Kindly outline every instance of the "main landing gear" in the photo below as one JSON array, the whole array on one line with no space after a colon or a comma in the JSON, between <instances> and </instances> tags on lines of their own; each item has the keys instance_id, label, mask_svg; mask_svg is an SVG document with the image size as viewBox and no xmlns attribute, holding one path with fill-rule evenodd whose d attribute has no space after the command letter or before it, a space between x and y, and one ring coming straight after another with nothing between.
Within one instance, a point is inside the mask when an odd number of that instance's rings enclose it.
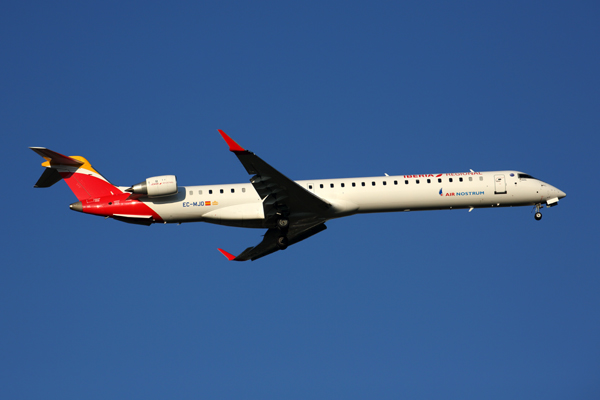
<instances>
[{"instance_id":1,"label":"main landing gear","mask_svg":"<svg viewBox=\"0 0 600 400\"><path fill-rule=\"evenodd\" d=\"M540 210L542 207L541 203L537 203L535 206L536 212L534 218L538 221L542 219L542 212L541 214Z\"/></svg>"},{"instance_id":2,"label":"main landing gear","mask_svg":"<svg viewBox=\"0 0 600 400\"><path fill-rule=\"evenodd\" d=\"M289 220L285 218L279 218L277 221L277 227L281 230L286 232L289 225Z\"/></svg>"},{"instance_id":3,"label":"main landing gear","mask_svg":"<svg viewBox=\"0 0 600 400\"><path fill-rule=\"evenodd\" d=\"M280 235L277 240L277 245L280 250L283 250L287 248L289 243L288 242L287 233L289 226L289 221L287 218L283 217L277 220L276 225L280 232Z\"/></svg>"},{"instance_id":4,"label":"main landing gear","mask_svg":"<svg viewBox=\"0 0 600 400\"><path fill-rule=\"evenodd\" d=\"M288 240L286 236L279 236L277 240L277 245L280 250L285 250L288 246Z\"/></svg>"}]
</instances>

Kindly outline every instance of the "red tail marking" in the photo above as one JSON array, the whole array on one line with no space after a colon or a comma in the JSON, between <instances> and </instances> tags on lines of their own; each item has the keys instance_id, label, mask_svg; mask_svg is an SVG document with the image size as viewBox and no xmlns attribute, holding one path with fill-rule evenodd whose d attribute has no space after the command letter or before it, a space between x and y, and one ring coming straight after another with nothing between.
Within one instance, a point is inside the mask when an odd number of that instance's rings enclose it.
<instances>
[{"instance_id":1,"label":"red tail marking","mask_svg":"<svg viewBox=\"0 0 600 400\"><path fill-rule=\"evenodd\" d=\"M78 200L82 200L120 194L122 193L122 191L108 182L93 176L78 172L72 173L63 172L62 174L63 178L75 195Z\"/></svg>"}]
</instances>

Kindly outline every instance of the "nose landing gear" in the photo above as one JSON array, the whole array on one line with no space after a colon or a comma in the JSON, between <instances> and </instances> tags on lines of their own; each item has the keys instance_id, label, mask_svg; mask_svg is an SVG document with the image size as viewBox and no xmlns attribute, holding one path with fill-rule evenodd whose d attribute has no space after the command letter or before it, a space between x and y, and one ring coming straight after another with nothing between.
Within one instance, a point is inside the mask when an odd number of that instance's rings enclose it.
<instances>
[{"instance_id":1,"label":"nose landing gear","mask_svg":"<svg viewBox=\"0 0 600 400\"><path fill-rule=\"evenodd\" d=\"M537 203L535 206L536 212L534 216L535 220L539 221L540 220L542 219L542 214L540 211L541 207L542 209L542 205L541 203Z\"/></svg>"}]
</instances>

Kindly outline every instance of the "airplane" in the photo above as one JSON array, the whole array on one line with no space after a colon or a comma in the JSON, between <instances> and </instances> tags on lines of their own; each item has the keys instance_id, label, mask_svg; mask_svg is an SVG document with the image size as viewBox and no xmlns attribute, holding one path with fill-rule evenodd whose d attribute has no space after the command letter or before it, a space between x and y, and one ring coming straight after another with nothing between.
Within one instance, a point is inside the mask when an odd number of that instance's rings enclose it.
<instances>
[{"instance_id":1,"label":"airplane","mask_svg":"<svg viewBox=\"0 0 600 400\"><path fill-rule=\"evenodd\" d=\"M42 165L46 168L34 187L41 188L49 187L61 180L65 181L77 198L77 202L70 204L71 210L134 224L205 222L236 227L267 229L262 241L235 256L222 249L218 249L228 260L241 261L256 260L308 238L326 229L325 221L361 213L400 212L427 210L469 209L496 207L535 206L535 220L542 219L541 208L555 206L567 194L553 186L522 172L510 170L503 171L442 173L333 179L291 180L253 153L243 148L221 130L217 130L251 177L250 183L191 186L179 186L175 175L154 176L131 186L115 186L94 169L86 159L80 156L66 156L42 147L29 147L46 160Z\"/></svg>"}]
</instances>

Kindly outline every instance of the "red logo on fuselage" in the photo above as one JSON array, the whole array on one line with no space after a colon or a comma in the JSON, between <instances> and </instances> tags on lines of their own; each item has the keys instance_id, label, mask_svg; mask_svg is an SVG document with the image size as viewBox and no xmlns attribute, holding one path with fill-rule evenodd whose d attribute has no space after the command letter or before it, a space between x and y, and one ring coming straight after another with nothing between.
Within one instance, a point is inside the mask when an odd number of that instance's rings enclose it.
<instances>
[{"instance_id":1,"label":"red logo on fuselage","mask_svg":"<svg viewBox=\"0 0 600 400\"><path fill-rule=\"evenodd\" d=\"M441 176L444 174L436 174L438 175L430 174L421 174L419 175L403 175L404 178L423 178L436 177L436 178Z\"/></svg>"}]
</instances>

